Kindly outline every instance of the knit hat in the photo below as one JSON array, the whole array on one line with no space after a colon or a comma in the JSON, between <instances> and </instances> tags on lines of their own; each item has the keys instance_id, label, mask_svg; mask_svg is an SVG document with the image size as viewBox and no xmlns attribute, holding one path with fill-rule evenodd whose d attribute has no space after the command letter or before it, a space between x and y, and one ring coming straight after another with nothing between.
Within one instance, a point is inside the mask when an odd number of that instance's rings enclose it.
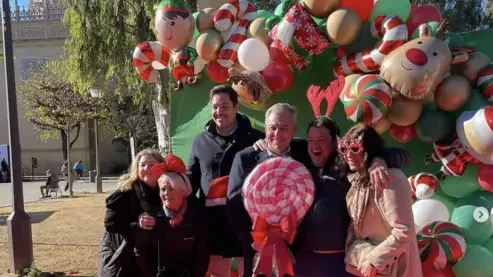
<instances>
[{"instance_id":1,"label":"knit hat","mask_svg":"<svg viewBox=\"0 0 493 277\"><path fill-rule=\"evenodd\" d=\"M162 0L160 3L155 6L155 10L160 10L164 12L175 11L189 12L189 10L185 2L180 0Z\"/></svg>"}]
</instances>

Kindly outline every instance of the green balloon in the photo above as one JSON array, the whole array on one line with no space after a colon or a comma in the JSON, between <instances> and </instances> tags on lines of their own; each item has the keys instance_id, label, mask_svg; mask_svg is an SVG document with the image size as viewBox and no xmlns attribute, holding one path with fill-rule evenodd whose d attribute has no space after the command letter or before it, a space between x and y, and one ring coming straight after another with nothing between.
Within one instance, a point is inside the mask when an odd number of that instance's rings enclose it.
<instances>
[{"instance_id":1,"label":"green balloon","mask_svg":"<svg viewBox=\"0 0 493 277\"><path fill-rule=\"evenodd\" d=\"M408 18L410 14L411 10L411 5L409 0L376 0L370 18L372 20L379 16L384 15L396 15L405 22Z\"/></svg>"},{"instance_id":2,"label":"green balloon","mask_svg":"<svg viewBox=\"0 0 493 277\"><path fill-rule=\"evenodd\" d=\"M480 207L484 207L489 211L493 210L493 193L492 193L482 190L474 192L470 195L459 200L455 203L455 207L460 207L466 205L472 205Z\"/></svg>"},{"instance_id":3,"label":"green balloon","mask_svg":"<svg viewBox=\"0 0 493 277\"><path fill-rule=\"evenodd\" d=\"M493 237L485 244L485 248L486 248L491 252L493 253Z\"/></svg>"},{"instance_id":4,"label":"green balloon","mask_svg":"<svg viewBox=\"0 0 493 277\"><path fill-rule=\"evenodd\" d=\"M317 25L320 26L327 22L327 19L325 18L319 18L312 16L312 18Z\"/></svg>"},{"instance_id":5,"label":"green balloon","mask_svg":"<svg viewBox=\"0 0 493 277\"><path fill-rule=\"evenodd\" d=\"M448 44L463 45L465 45L466 44L464 39L458 34L457 33L449 32L448 34L448 38L444 41Z\"/></svg>"},{"instance_id":6,"label":"green balloon","mask_svg":"<svg viewBox=\"0 0 493 277\"><path fill-rule=\"evenodd\" d=\"M431 28L433 37L437 37L438 28L440 24L439 22L430 22L426 24ZM418 38L419 38L419 28L413 32L413 33L410 39L411 40Z\"/></svg>"},{"instance_id":7,"label":"green balloon","mask_svg":"<svg viewBox=\"0 0 493 277\"><path fill-rule=\"evenodd\" d=\"M196 13L193 13L194 20L195 22L195 26L193 36L193 38L197 38L199 36L200 32L198 31L197 24L197 18L199 14L199 12L194 12Z\"/></svg>"},{"instance_id":8,"label":"green balloon","mask_svg":"<svg viewBox=\"0 0 493 277\"><path fill-rule=\"evenodd\" d=\"M468 196L477 191L481 189L477 179L477 175L478 167L476 166L469 165L464 172L462 176L449 176L440 182L440 188L449 196L457 198L462 198Z\"/></svg>"},{"instance_id":9,"label":"green balloon","mask_svg":"<svg viewBox=\"0 0 493 277\"><path fill-rule=\"evenodd\" d=\"M480 90L474 89L471 91L471 95L468 101L462 108L458 110L457 115L458 116L464 112L465 111L475 111L483 107L490 106L490 103L485 99L483 97L479 91Z\"/></svg>"},{"instance_id":10,"label":"green balloon","mask_svg":"<svg viewBox=\"0 0 493 277\"><path fill-rule=\"evenodd\" d=\"M483 222L479 222L475 220L474 216L474 212L477 206L471 205L466 205L454 209L450 221L460 227L461 227L465 234L467 244L475 244L482 245L486 243L491 238L493 230L493 226L490 220ZM493 276L492 274L487 276Z\"/></svg>"},{"instance_id":11,"label":"green balloon","mask_svg":"<svg viewBox=\"0 0 493 277\"><path fill-rule=\"evenodd\" d=\"M273 14L265 10L259 10L257 11L258 17L267 19L273 16Z\"/></svg>"},{"instance_id":12,"label":"green balloon","mask_svg":"<svg viewBox=\"0 0 493 277\"><path fill-rule=\"evenodd\" d=\"M448 113L438 110L429 109L425 109L418 120L415 125L415 129L418 137L422 142L430 144L444 139L450 136L454 130L455 124L455 116L452 116Z\"/></svg>"},{"instance_id":13,"label":"green balloon","mask_svg":"<svg viewBox=\"0 0 493 277\"><path fill-rule=\"evenodd\" d=\"M443 203L447 208L449 212L449 214L452 214L454 209L455 209L455 205L454 204L455 200L451 197L444 193L444 192L437 190L433 196L431 198L435 199Z\"/></svg>"},{"instance_id":14,"label":"green balloon","mask_svg":"<svg viewBox=\"0 0 493 277\"><path fill-rule=\"evenodd\" d=\"M484 247L483 246L467 244L467 250L464 257L456 264L452 268L453 271L456 277L480 277L493 276L493 254Z\"/></svg>"}]
</instances>

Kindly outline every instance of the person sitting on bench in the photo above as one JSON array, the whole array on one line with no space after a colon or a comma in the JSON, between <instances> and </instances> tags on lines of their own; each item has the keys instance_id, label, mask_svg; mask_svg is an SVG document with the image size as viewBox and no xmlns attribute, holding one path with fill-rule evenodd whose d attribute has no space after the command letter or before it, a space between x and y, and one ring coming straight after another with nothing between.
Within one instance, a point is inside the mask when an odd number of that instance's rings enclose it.
<instances>
[{"instance_id":1,"label":"person sitting on bench","mask_svg":"<svg viewBox=\"0 0 493 277\"><path fill-rule=\"evenodd\" d=\"M45 185L41 186L40 185L40 189L42 196L41 198L45 198L50 197L49 193L49 189L52 188L57 188L59 185L59 181L58 177L54 174L52 174L51 170L47 170L46 172L47 180ZM45 193L42 191L45 190Z\"/></svg>"}]
</instances>

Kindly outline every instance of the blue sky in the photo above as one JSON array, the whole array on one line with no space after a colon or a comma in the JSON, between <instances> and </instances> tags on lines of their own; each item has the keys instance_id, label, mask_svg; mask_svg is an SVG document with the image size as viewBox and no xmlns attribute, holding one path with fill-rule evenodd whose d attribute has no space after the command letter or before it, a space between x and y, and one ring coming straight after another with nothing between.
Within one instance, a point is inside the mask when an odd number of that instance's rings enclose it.
<instances>
[{"instance_id":1,"label":"blue sky","mask_svg":"<svg viewBox=\"0 0 493 277\"><path fill-rule=\"evenodd\" d=\"M18 5L21 6L26 6L26 8L29 2L29 0L17 0ZM14 3L14 1L12 0L10 0L11 5L15 4Z\"/></svg>"}]
</instances>

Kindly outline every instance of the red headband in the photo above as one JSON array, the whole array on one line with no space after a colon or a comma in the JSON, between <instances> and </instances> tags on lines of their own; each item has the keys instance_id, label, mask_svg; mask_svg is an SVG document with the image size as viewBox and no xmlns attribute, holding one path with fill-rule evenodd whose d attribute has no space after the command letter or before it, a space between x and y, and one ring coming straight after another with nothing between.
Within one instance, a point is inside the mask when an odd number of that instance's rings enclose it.
<instances>
[{"instance_id":1,"label":"red headband","mask_svg":"<svg viewBox=\"0 0 493 277\"><path fill-rule=\"evenodd\" d=\"M166 159L166 163L157 164L151 169L154 176L159 177L164 173L169 172L173 172L181 174L186 174L186 167L183 161L178 157L170 153L167 157Z\"/></svg>"}]
</instances>

